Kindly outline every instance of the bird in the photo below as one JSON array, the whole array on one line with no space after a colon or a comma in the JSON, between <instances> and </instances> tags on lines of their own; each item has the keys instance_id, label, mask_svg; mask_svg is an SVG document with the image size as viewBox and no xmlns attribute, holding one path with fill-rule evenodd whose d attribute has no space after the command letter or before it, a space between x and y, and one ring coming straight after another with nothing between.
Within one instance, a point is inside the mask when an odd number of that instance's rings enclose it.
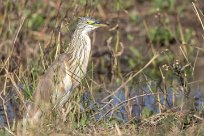
<instances>
[{"instance_id":1,"label":"bird","mask_svg":"<svg viewBox=\"0 0 204 136\"><path fill-rule=\"evenodd\" d=\"M102 27L107 27L108 25L100 22L90 17L79 17L78 23L70 41L67 51L59 55L48 68L42 76L38 79L36 88L33 94L33 102L29 105L27 109L26 118L28 118L35 122L37 122L40 118L44 112L48 112L53 106L58 108L62 108L69 98L71 93L73 92L75 88L79 86L82 80L86 75L89 58L91 50L91 40L89 34L91 32L97 28Z\"/></svg>"}]
</instances>

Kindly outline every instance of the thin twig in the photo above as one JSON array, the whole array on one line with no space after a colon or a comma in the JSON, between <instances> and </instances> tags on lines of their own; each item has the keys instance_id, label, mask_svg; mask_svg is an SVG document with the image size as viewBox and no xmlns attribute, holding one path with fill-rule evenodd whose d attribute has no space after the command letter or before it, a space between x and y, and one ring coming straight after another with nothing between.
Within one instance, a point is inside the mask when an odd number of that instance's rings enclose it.
<instances>
[{"instance_id":1,"label":"thin twig","mask_svg":"<svg viewBox=\"0 0 204 136\"><path fill-rule=\"evenodd\" d=\"M204 49L199 47L193 47L199 50L204 52Z\"/></svg>"},{"instance_id":2,"label":"thin twig","mask_svg":"<svg viewBox=\"0 0 204 136\"><path fill-rule=\"evenodd\" d=\"M192 77L194 75L195 67L196 67L196 63L198 58L199 52L199 50L197 50L197 52L196 56L192 70Z\"/></svg>"},{"instance_id":3,"label":"thin twig","mask_svg":"<svg viewBox=\"0 0 204 136\"><path fill-rule=\"evenodd\" d=\"M9 61L12 55L14 48L16 42L21 29L24 23L26 17L23 16L21 20L20 26L19 26L15 36L13 42L11 49L9 53L9 55L5 62L4 63L0 71L3 69L4 69L4 68Z\"/></svg>"},{"instance_id":4,"label":"thin twig","mask_svg":"<svg viewBox=\"0 0 204 136\"><path fill-rule=\"evenodd\" d=\"M11 134L11 135L16 136L11 130L6 127L4 127L5 130Z\"/></svg>"},{"instance_id":5,"label":"thin twig","mask_svg":"<svg viewBox=\"0 0 204 136\"><path fill-rule=\"evenodd\" d=\"M200 13L199 15L197 8L194 3L193 1L192 3L194 11L200 22L203 30L204 32L204 26L200 17Z\"/></svg>"},{"instance_id":6,"label":"thin twig","mask_svg":"<svg viewBox=\"0 0 204 136\"><path fill-rule=\"evenodd\" d=\"M195 80L197 81L188 82L187 85L192 85L192 84L204 82L204 80Z\"/></svg>"},{"instance_id":7,"label":"thin twig","mask_svg":"<svg viewBox=\"0 0 204 136\"><path fill-rule=\"evenodd\" d=\"M204 119L194 114L193 116L198 119L202 121L204 121Z\"/></svg>"},{"instance_id":8,"label":"thin twig","mask_svg":"<svg viewBox=\"0 0 204 136\"><path fill-rule=\"evenodd\" d=\"M139 74L145 69L157 58L158 58L159 54L157 53L158 54L154 55L152 59L141 69L137 72L131 76L120 86L112 93L103 99L102 101L104 101L113 95L115 95L115 93L119 91L121 89L130 81Z\"/></svg>"},{"instance_id":9,"label":"thin twig","mask_svg":"<svg viewBox=\"0 0 204 136\"><path fill-rule=\"evenodd\" d=\"M97 122L98 122L108 114L112 111L116 110L118 108L122 105L130 101L134 101L133 100L138 98L141 97L152 95L155 95L159 93L148 93L150 94L146 94L138 95L128 99L128 100L123 101L114 107L109 110L102 116L100 118Z\"/></svg>"}]
</instances>

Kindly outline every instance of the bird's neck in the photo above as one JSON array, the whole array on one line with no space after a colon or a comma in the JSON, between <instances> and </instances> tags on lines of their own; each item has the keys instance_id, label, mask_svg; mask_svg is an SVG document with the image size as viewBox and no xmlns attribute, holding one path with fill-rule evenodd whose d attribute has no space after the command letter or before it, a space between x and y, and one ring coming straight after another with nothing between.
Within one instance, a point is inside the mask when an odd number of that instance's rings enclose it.
<instances>
[{"instance_id":1,"label":"bird's neck","mask_svg":"<svg viewBox=\"0 0 204 136\"><path fill-rule=\"evenodd\" d=\"M89 36L88 33L82 31L76 30L73 35L72 38L71 42L68 48L67 52L71 54L76 55L77 51L78 52L86 51L88 48L88 52L91 47L91 41Z\"/></svg>"},{"instance_id":2,"label":"bird's neck","mask_svg":"<svg viewBox=\"0 0 204 136\"><path fill-rule=\"evenodd\" d=\"M87 66L89 58L91 47L91 41L89 36L88 33L83 32L78 30L76 30L73 35L72 40L69 47L68 46L68 50L67 52L71 57L69 61L75 61L75 64L73 63L71 64L75 65L76 65L77 62L80 65L85 65Z\"/></svg>"}]
</instances>

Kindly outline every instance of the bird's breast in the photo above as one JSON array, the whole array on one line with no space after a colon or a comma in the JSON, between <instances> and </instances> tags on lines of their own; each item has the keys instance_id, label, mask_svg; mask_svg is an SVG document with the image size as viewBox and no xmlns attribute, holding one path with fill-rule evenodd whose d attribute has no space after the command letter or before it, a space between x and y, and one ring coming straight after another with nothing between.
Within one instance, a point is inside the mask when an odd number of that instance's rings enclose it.
<instances>
[{"instance_id":1,"label":"bird's breast","mask_svg":"<svg viewBox=\"0 0 204 136\"><path fill-rule=\"evenodd\" d=\"M68 62L69 66L66 71L68 76L71 76L73 84L73 88L77 87L84 77L87 71L87 67L88 65L91 48L91 41L88 35L84 33L83 33L79 35L81 36L73 36L76 38L72 41L71 48L71 52L69 52L72 57L71 58Z\"/></svg>"}]
</instances>

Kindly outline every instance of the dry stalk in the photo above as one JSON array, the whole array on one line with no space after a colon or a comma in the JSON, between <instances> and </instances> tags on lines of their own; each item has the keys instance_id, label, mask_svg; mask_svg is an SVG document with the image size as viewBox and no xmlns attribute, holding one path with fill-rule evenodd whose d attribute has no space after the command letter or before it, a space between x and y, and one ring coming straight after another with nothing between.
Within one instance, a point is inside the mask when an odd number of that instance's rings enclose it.
<instances>
[{"instance_id":1,"label":"dry stalk","mask_svg":"<svg viewBox=\"0 0 204 136\"><path fill-rule=\"evenodd\" d=\"M196 67L196 63L198 58L199 52L199 50L197 50L196 57L193 65L192 72L192 77L194 75L195 67Z\"/></svg>"},{"instance_id":2,"label":"dry stalk","mask_svg":"<svg viewBox=\"0 0 204 136\"><path fill-rule=\"evenodd\" d=\"M162 79L164 90L163 94L164 96L163 109L161 110L165 111L166 109L167 93L167 89L165 77L161 69L162 68L158 68L160 69L160 74L161 72Z\"/></svg>"},{"instance_id":3,"label":"dry stalk","mask_svg":"<svg viewBox=\"0 0 204 136\"><path fill-rule=\"evenodd\" d=\"M13 53L14 47L16 42L21 29L22 29L22 27L24 23L26 17L23 16L21 19L20 26L19 26L14 38L13 41L12 47L11 47L8 58L7 58L2 67L0 70L0 71L5 68L6 65L9 61Z\"/></svg>"},{"instance_id":4,"label":"dry stalk","mask_svg":"<svg viewBox=\"0 0 204 136\"><path fill-rule=\"evenodd\" d=\"M138 97L142 97L152 95L156 95L159 93L148 93L150 94L145 94L139 95L132 97L127 100L123 101L114 107L109 110L102 116L100 118L97 122L98 122L108 114L113 111L114 111L120 107L122 105L129 102L130 101L135 101L133 100L140 98Z\"/></svg>"},{"instance_id":5,"label":"dry stalk","mask_svg":"<svg viewBox=\"0 0 204 136\"><path fill-rule=\"evenodd\" d=\"M194 3L195 2L192 2L193 8L196 15L202 27L203 31L204 31L204 26L201 18L199 13L198 12L197 8Z\"/></svg>"},{"instance_id":6,"label":"dry stalk","mask_svg":"<svg viewBox=\"0 0 204 136\"><path fill-rule=\"evenodd\" d=\"M162 112L162 106L160 102L160 98L159 89L157 89L157 93L158 91L157 95L157 99L158 103L157 101L158 104L159 114L163 113Z\"/></svg>"},{"instance_id":7,"label":"dry stalk","mask_svg":"<svg viewBox=\"0 0 204 136\"><path fill-rule=\"evenodd\" d=\"M133 74L123 83L113 92L102 100L103 101L104 101L110 97L114 95L115 97L115 93L119 91L121 89L129 82L135 77L138 75L145 69L156 59L160 56L159 55L158 53L156 54L155 54L149 62L142 68L137 72Z\"/></svg>"}]
</instances>

